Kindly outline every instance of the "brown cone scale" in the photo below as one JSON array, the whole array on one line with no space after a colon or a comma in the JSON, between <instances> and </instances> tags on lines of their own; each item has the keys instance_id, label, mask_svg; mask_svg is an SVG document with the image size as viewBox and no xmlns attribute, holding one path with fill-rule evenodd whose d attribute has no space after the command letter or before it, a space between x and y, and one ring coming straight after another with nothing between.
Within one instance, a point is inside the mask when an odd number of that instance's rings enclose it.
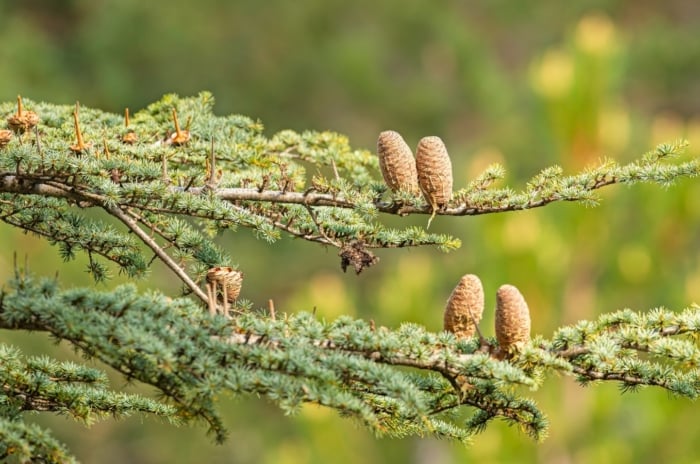
<instances>
[{"instance_id":1,"label":"brown cone scale","mask_svg":"<svg viewBox=\"0 0 700 464\"><path fill-rule=\"evenodd\" d=\"M447 302L444 314L444 330L453 333L457 339L464 339L473 337L476 332L476 326L480 321L482 317L484 306L484 294L482 284L479 278L475 275L471 274L467 274L462 277L450 296Z\"/></svg>"},{"instance_id":2,"label":"brown cone scale","mask_svg":"<svg viewBox=\"0 0 700 464\"><path fill-rule=\"evenodd\" d=\"M382 175L385 182L392 192L405 191L417 194L419 191L415 161L411 150L399 133L394 131L389 130L380 133L377 142L377 154Z\"/></svg>"},{"instance_id":3,"label":"brown cone scale","mask_svg":"<svg viewBox=\"0 0 700 464\"><path fill-rule=\"evenodd\" d=\"M528 305L519 290L514 285L503 285L498 289L497 296L497 301L495 319L495 328L496 336L500 349L501 355L505 356L507 354L519 350L523 345L529 341L531 324Z\"/></svg>"}]
</instances>

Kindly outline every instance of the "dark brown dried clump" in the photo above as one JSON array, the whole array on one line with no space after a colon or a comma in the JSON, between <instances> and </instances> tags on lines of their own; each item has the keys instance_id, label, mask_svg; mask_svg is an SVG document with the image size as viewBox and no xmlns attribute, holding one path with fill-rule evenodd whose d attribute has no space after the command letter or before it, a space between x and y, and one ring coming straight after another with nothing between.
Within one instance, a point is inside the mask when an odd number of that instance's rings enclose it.
<instances>
[{"instance_id":1,"label":"dark brown dried clump","mask_svg":"<svg viewBox=\"0 0 700 464\"><path fill-rule=\"evenodd\" d=\"M381 132L377 141L377 154L382 175L385 182L392 192L404 191L416 194L420 192L418 184L416 166L414 157L410 148L399 133L390 130Z\"/></svg>"},{"instance_id":2,"label":"dark brown dried clump","mask_svg":"<svg viewBox=\"0 0 700 464\"><path fill-rule=\"evenodd\" d=\"M482 284L479 278L475 275L471 274L467 274L462 277L450 296L447 302L444 314L444 330L451 332L459 339L464 339L473 337L477 330L477 326L482 317L484 306L484 294Z\"/></svg>"},{"instance_id":3,"label":"dark brown dried clump","mask_svg":"<svg viewBox=\"0 0 700 464\"><path fill-rule=\"evenodd\" d=\"M379 258L369 251L366 248L363 242L358 240L354 240L343 245L339 253L341 260L341 267L344 273L346 271L348 266L352 266L358 275L366 268L376 264L379 260Z\"/></svg>"},{"instance_id":4,"label":"dark brown dried clump","mask_svg":"<svg viewBox=\"0 0 700 464\"><path fill-rule=\"evenodd\" d=\"M519 290L514 285L503 285L498 289L497 296L497 302L495 318L495 326L496 338L500 347L499 357L506 357L519 349L530 340L530 329L531 323L528 305Z\"/></svg>"}]
</instances>

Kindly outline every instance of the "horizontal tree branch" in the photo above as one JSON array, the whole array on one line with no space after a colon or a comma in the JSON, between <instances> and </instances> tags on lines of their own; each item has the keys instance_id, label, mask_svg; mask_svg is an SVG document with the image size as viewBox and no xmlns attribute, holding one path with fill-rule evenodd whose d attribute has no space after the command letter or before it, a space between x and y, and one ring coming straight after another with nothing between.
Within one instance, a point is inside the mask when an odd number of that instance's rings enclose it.
<instances>
[{"instance_id":1,"label":"horizontal tree branch","mask_svg":"<svg viewBox=\"0 0 700 464\"><path fill-rule=\"evenodd\" d=\"M172 186L170 189L174 192L186 192L193 195L213 194L225 201L237 202L241 201L262 202L351 209L358 206L351 200L331 193L282 191L276 190L260 190L252 188L218 188L214 190L208 187L191 187L187 188ZM49 179L44 176L40 178L34 176L10 174L0 174L0 192L39 195L61 198L75 201L81 206L90 206L91 202L85 195L91 193L97 197L93 192L88 192L75 185L64 184L54 179ZM546 197L535 196L525 203L515 203L505 202L495 205L470 205L466 203L452 206L437 210L435 214L446 216L469 216L538 208L557 201L576 201L576 198L570 198L559 195L551 195ZM404 204L397 202L376 201L374 205L379 212L403 216L414 214L431 215L433 209L427 204L417 206ZM589 186L585 191L591 191L620 182L615 178L607 178Z\"/></svg>"}]
</instances>

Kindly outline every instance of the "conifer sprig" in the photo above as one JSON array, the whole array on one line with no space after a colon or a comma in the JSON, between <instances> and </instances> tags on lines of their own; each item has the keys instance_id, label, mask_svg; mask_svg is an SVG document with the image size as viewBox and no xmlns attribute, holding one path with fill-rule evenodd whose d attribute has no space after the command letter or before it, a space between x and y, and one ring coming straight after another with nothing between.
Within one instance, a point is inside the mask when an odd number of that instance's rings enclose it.
<instances>
[{"instance_id":1,"label":"conifer sprig","mask_svg":"<svg viewBox=\"0 0 700 464\"><path fill-rule=\"evenodd\" d=\"M599 202L595 190L617 183L655 182L666 186L679 178L697 176L700 170L697 160L668 164L668 159L682 152L687 144L683 141L661 145L638 160L622 166L608 160L579 174L567 176L557 166L546 169L534 177L520 193L510 188L494 188L494 183L505 175L502 166L491 166L436 208L410 189L391 192L382 184L377 157L368 151L353 150L344 136L327 132L281 132L269 138L263 136L261 123L239 116L222 117L213 115L213 97L205 92L191 99L169 95L130 117L128 143L123 140L123 117L80 106L80 125L76 124L77 107L23 101L41 118L36 128L10 140L2 149L0 160L0 220L40 235L61 246L67 260L79 249L90 254L90 270L98 281L107 277L108 269L92 256L111 260L130 276L143 275L146 266L131 231L176 273L191 292L204 299L196 284L211 265L230 265L230 258L209 243L210 234L239 227L253 228L257 236L272 243L283 234L339 248L361 247L361 254L370 256L368 249L434 245L445 251L461 246L458 239L413 227L394 229L382 225L380 214L432 214L454 216L474 215L535 208L559 201L579 201L589 205ZM86 217L85 212L96 207L121 220L127 230L114 230ZM15 114L16 102L0 103L0 113ZM368 257L365 264L350 263L359 271L377 261ZM79 151L69 149L78 137L84 144ZM199 224L187 223L186 218L198 218Z\"/></svg>"},{"instance_id":2,"label":"conifer sprig","mask_svg":"<svg viewBox=\"0 0 700 464\"><path fill-rule=\"evenodd\" d=\"M21 413L28 410L68 414L82 422L140 412L183 421L202 421L218 441L226 434L215 401L221 392L263 395L290 413L309 403L331 408L362 423L379 436L432 435L466 442L496 417L517 425L536 440L546 435L547 419L535 403L520 392L537 389L550 373L572 375L582 383L616 381L624 391L653 385L692 399L700 395L699 351L700 308L692 307L679 314L661 308L643 314L625 310L558 330L550 340L539 337L529 341L529 311L514 312L513 298L499 302L503 315L519 332L497 323L495 339L458 328L477 321L475 312L465 308L461 289L448 306L448 332L432 333L410 322L392 330L346 316L327 323L305 313L263 317L236 299L243 276L211 238L229 229L250 228L262 239L272 243L284 234L340 249L341 266L359 272L379 261L370 249L433 245L445 251L461 246L458 239L416 227L391 228L383 224L382 216L420 214L464 216L537 208L562 200L597 205L597 190L609 185L647 182L668 186L678 179L700 175L699 160L673 161L688 145L683 141L662 145L624 166L609 160L570 176L557 166L542 169L521 191L494 185L506 175L503 166L494 165L456 191L447 186L448 171L425 170L426 159L420 158L423 199L413 183L410 152L380 143L385 186L377 157L366 150L352 150L346 137L335 133L283 131L267 138L260 123L241 116L214 116L212 95L205 92L192 99L169 95L126 118L89 108L23 101L0 104L10 130L0 129L0 220L58 244L65 260L82 250L89 256L89 270L97 281L109 277L105 259L130 276L142 276L154 259L162 260L204 305L187 298L171 299L157 292L139 295L131 285L101 292L89 288L61 290L56 282L18 274L0 294L0 329L43 331L116 369L126 377L157 387L167 404L109 391L102 374L95 370L42 358L22 358L16 350L0 344L0 456L45 462L72 462L66 450L42 429L23 423ZM209 278L206 293L200 286L214 270L226 270L222 298ZM440 166L451 164L442 144ZM117 218L123 227L108 226L107 217Z\"/></svg>"}]
</instances>

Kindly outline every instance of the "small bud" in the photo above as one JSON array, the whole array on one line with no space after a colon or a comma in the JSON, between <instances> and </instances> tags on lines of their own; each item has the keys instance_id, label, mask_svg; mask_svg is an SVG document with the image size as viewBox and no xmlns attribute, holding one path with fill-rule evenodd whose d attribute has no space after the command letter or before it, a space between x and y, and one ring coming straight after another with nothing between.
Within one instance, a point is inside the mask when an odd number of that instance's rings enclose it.
<instances>
[{"instance_id":1,"label":"small bud","mask_svg":"<svg viewBox=\"0 0 700 464\"><path fill-rule=\"evenodd\" d=\"M17 106L18 108L17 113L7 118L7 122L10 129L17 133L24 133L36 126L39 122L40 118L35 112L24 110L21 97L19 94L17 100Z\"/></svg>"},{"instance_id":2,"label":"small bud","mask_svg":"<svg viewBox=\"0 0 700 464\"><path fill-rule=\"evenodd\" d=\"M385 182L392 192L405 191L413 193L419 193L415 160L410 148L406 143L400 134L394 131L384 131L380 133L377 142L377 154L382 175Z\"/></svg>"},{"instance_id":3,"label":"small bud","mask_svg":"<svg viewBox=\"0 0 700 464\"><path fill-rule=\"evenodd\" d=\"M495 328L496 336L500 349L499 357L504 357L521 348L523 344L527 343L530 337L530 318L528 306L524 298L520 292L515 286L509 285L503 285L498 289L497 296L497 302L495 318Z\"/></svg>"},{"instance_id":4,"label":"small bud","mask_svg":"<svg viewBox=\"0 0 700 464\"><path fill-rule=\"evenodd\" d=\"M471 274L467 274L462 277L450 296L447 302L444 314L444 330L453 333L457 339L462 339L471 338L476 333L477 325L480 321L482 317L484 306L484 294L482 284L479 278L475 275Z\"/></svg>"},{"instance_id":5,"label":"small bud","mask_svg":"<svg viewBox=\"0 0 700 464\"><path fill-rule=\"evenodd\" d=\"M208 270L206 277L207 282L212 283L216 283L225 293L228 302L234 302L238 297L240 293L242 285L242 274L241 272L230 267L224 267L218 266Z\"/></svg>"},{"instance_id":6,"label":"small bud","mask_svg":"<svg viewBox=\"0 0 700 464\"><path fill-rule=\"evenodd\" d=\"M3 129L4 130L0 130L0 149L3 148L9 143L13 136L13 132L11 130Z\"/></svg>"},{"instance_id":7,"label":"small bud","mask_svg":"<svg viewBox=\"0 0 700 464\"><path fill-rule=\"evenodd\" d=\"M446 205L452 198L453 179L451 162L446 148L443 142L439 137L432 136L422 138L419 142L416 152L416 162L418 182L421 190L426 200L431 206L433 212L438 209Z\"/></svg>"}]
</instances>

